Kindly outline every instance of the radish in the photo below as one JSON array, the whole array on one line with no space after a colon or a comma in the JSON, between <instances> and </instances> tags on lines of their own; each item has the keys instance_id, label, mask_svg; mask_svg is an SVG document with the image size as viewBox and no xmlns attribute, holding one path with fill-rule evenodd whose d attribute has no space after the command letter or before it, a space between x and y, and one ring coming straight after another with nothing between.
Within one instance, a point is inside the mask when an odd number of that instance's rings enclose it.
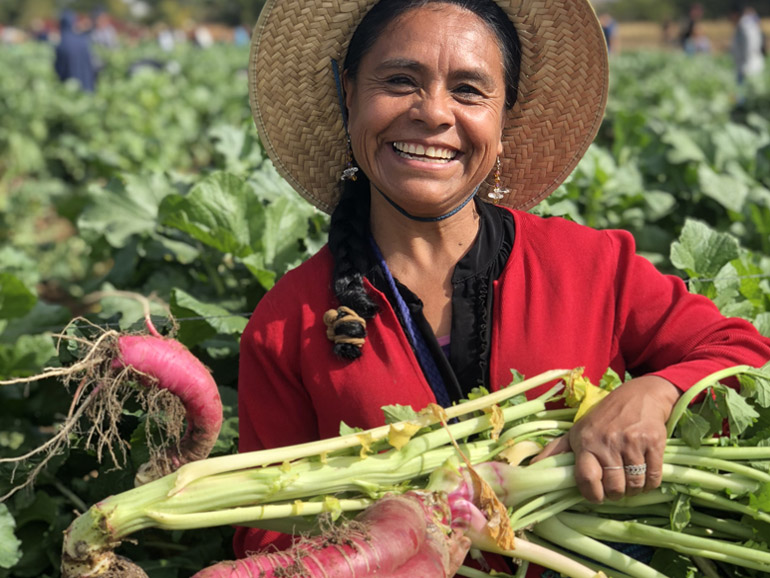
<instances>
[{"instance_id":1,"label":"radish","mask_svg":"<svg viewBox=\"0 0 770 578\"><path fill-rule=\"evenodd\" d=\"M299 540L290 550L256 555L237 561L219 563L196 574L193 578L234 578L242 576L259 576L265 578L300 576L309 578L338 576L348 578L357 578L374 575L389 578L412 576L430 576L438 578L454 575L470 545L470 540L454 535L448 525L449 512L446 502L427 492L409 492L402 495L387 495L365 510L350 524L315 537Z\"/></svg>"},{"instance_id":2,"label":"radish","mask_svg":"<svg viewBox=\"0 0 770 578\"><path fill-rule=\"evenodd\" d=\"M100 462L105 449L110 453L116 465L124 461L127 444L120 437L118 426L126 399L133 395L138 397L148 416L172 442L161 448L148 437L150 460L139 468L135 481L137 486L173 472L185 463L206 458L217 440L223 419L222 403L217 386L209 370L183 345L171 338L160 336L150 319L148 301L140 296L133 296L145 301L145 324L149 335L127 335L105 330L93 341L60 334L59 339L75 340L81 346L82 356L78 362L67 368L48 368L39 375L0 382L0 385L31 382L52 377L60 379L66 384L74 381L78 384L67 416L56 435L43 445L22 456L0 460L6 462L21 462L41 453L43 457L25 481L0 499L5 499L34 480L50 459L64 448L78 432L86 441L86 447L95 449ZM186 419L186 431L180 440L181 426ZM84 427L81 422L84 415L91 424ZM115 451L122 452L122 461Z\"/></svg>"},{"instance_id":3,"label":"radish","mask_svg":"<svg viewBox=\"0 0 770 578\"><path fill-rule=\"evenodd\" d=\"M187 419L186 432L177 446L167 448L164 456L152 460L141 467L136 479L138 483L144 483L171 473L186 463L207 458L216 441L222 424L223 412L219 391L208 369L183 345L177 341L159 336L148 320L151 335L125 335L118 338L118 355L111 364L114 369L128 368L142 375L144 384L168 391L177 397L184 406Z\"/></svg>"}]
</instances>

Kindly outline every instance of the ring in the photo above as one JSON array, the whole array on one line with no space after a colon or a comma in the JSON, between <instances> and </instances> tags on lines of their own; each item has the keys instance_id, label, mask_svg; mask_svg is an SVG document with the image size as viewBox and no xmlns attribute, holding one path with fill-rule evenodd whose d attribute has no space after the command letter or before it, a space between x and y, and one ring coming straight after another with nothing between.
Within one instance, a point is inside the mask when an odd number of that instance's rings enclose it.
<instances>
[{"instance_id":1,"label":"ring","mask_svg":"<svg viewBox=\"0 0 770 578\"><path fill-rule=\"evenodd\" d=\"M643 475L646 473L647 467L646 463L641 464L627 465L622 468L625 470L626 474L632 476Z\"/></svg>"}]
</instances>

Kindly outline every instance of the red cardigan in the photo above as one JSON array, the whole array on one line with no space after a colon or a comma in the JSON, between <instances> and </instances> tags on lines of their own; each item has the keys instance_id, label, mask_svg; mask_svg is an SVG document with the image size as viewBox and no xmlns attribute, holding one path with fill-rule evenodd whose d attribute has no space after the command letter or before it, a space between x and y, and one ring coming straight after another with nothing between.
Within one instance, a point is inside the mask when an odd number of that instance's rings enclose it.
<instances>
[{"instance_id":1,"label":"red cardigan","mask_svg":"<svg viewBox=\"0 0 770 578\"><path fill-rule=\"evenodd\" d=\"M709 299L689 293L681 279L660 274L648 260L636 255L632 235L623 231L598 231L558 218L545 219L514 210L515 240L507 265L494 286L492 339L490 357L490 384L493 391L510 384L512 368L529 377L551 369L585 368L586 376L597 382L609 366L622 376L627 369L635 375L652 372L685 389L717 369L739 364L762 365L770 358L770 340L763 338L746 320L723 317ZM338 306L331 287L332 257L327 247L296 269L284 275L258 305L241 339L239 387L240 446L242 452L294 444L338 435L340 422L368 429L383 424L382 405L401 404L420 409L435 399L395 314L384 295L367 285L381 311L367 325L368 334L361 358L351 363L335 357L322 318L325 311ZM259 549L276 538L274 533L238 528L235 540L236 555ZM534 396L548 388L544 386L530 393Z\"/></svg>"}]
</instances>

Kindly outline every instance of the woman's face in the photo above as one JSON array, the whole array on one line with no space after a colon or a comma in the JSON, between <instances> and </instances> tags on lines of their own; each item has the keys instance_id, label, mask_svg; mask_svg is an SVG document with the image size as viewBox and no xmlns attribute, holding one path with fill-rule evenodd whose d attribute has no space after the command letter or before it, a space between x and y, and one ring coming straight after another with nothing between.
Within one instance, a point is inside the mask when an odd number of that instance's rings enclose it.
<instances>
[{"instance_id":1,"label":"woman's face","mask_svg":"<svg viewBox=\"0 0 770 578\"><path fill-rule=\"evenodd\" d=\"M374 185L406 210L416 216L434 216L455 208L488 174L502 150L501 135L504 120L505 84L502 54L494 33L473 13L452 5L437 4L411 10L390 23L361 61L356 79L345 78L346 101L349 111L349 133L356 162Z\"/></svg>"}]
</instances>

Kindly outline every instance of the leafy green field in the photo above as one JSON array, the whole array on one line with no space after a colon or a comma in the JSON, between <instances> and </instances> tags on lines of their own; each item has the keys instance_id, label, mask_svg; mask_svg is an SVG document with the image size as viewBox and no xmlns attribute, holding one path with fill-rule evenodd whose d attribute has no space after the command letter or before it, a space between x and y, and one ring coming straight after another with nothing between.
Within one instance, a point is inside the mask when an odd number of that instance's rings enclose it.
<instances>
[{"instance_id":1,"label":"leafy green field","mask_svg":"<svg viewBox=\"0 0 770 578\"><path fill-rule=\"evenodd\" d=\"M178 322L177 337L213 370L226 407L226 423L214 452L222 454L235 451L237 425L235 402L238 338L254 305L279 276L317 250L324 242L327 217L308 206L277 175L262 151L248 112L245 50L225 45L202 51L186 48L167 56L150 46L103 55L105 63L96 94L85 94L54 79L50 47L30 45L4 48L0 55L0 380L33 375L45 366L71 363L80 353L73 340L58 341L55 335L90 336L104 329L141 329L142 305L126 292L151 296L156 326L169 330L167 308ZM640 250L663 270L691 278L691 289L710 296L726 314L748 318L769 336L770 256L770 71L747 90L745 104L737 108L732 69L728 60L651 53L625 54L613 61L612 90L607 116L598 139L569 181L535 211L548 215L564 215L597 228L625 228L635 234ZM33 487L17 491L0 504L0 577L57 576L62 532L90 503L130 487L136 468L147 455L145 412L129 401L119 428L126 445L97 462L97 451L76 435L70 448L50 463ZM71 395L58 380L0 387L0 457L20 456L49 438L68 411ZM142 565L153 578L186 577L213 561L230 557L230 528L191 532L142 532L120 551ZM0 460L0 495L12 491L35 462L20 468ZM160 69L146 66L131 73L131 65L148 58L160 60Z\"/></svg>"}]
</instances>

